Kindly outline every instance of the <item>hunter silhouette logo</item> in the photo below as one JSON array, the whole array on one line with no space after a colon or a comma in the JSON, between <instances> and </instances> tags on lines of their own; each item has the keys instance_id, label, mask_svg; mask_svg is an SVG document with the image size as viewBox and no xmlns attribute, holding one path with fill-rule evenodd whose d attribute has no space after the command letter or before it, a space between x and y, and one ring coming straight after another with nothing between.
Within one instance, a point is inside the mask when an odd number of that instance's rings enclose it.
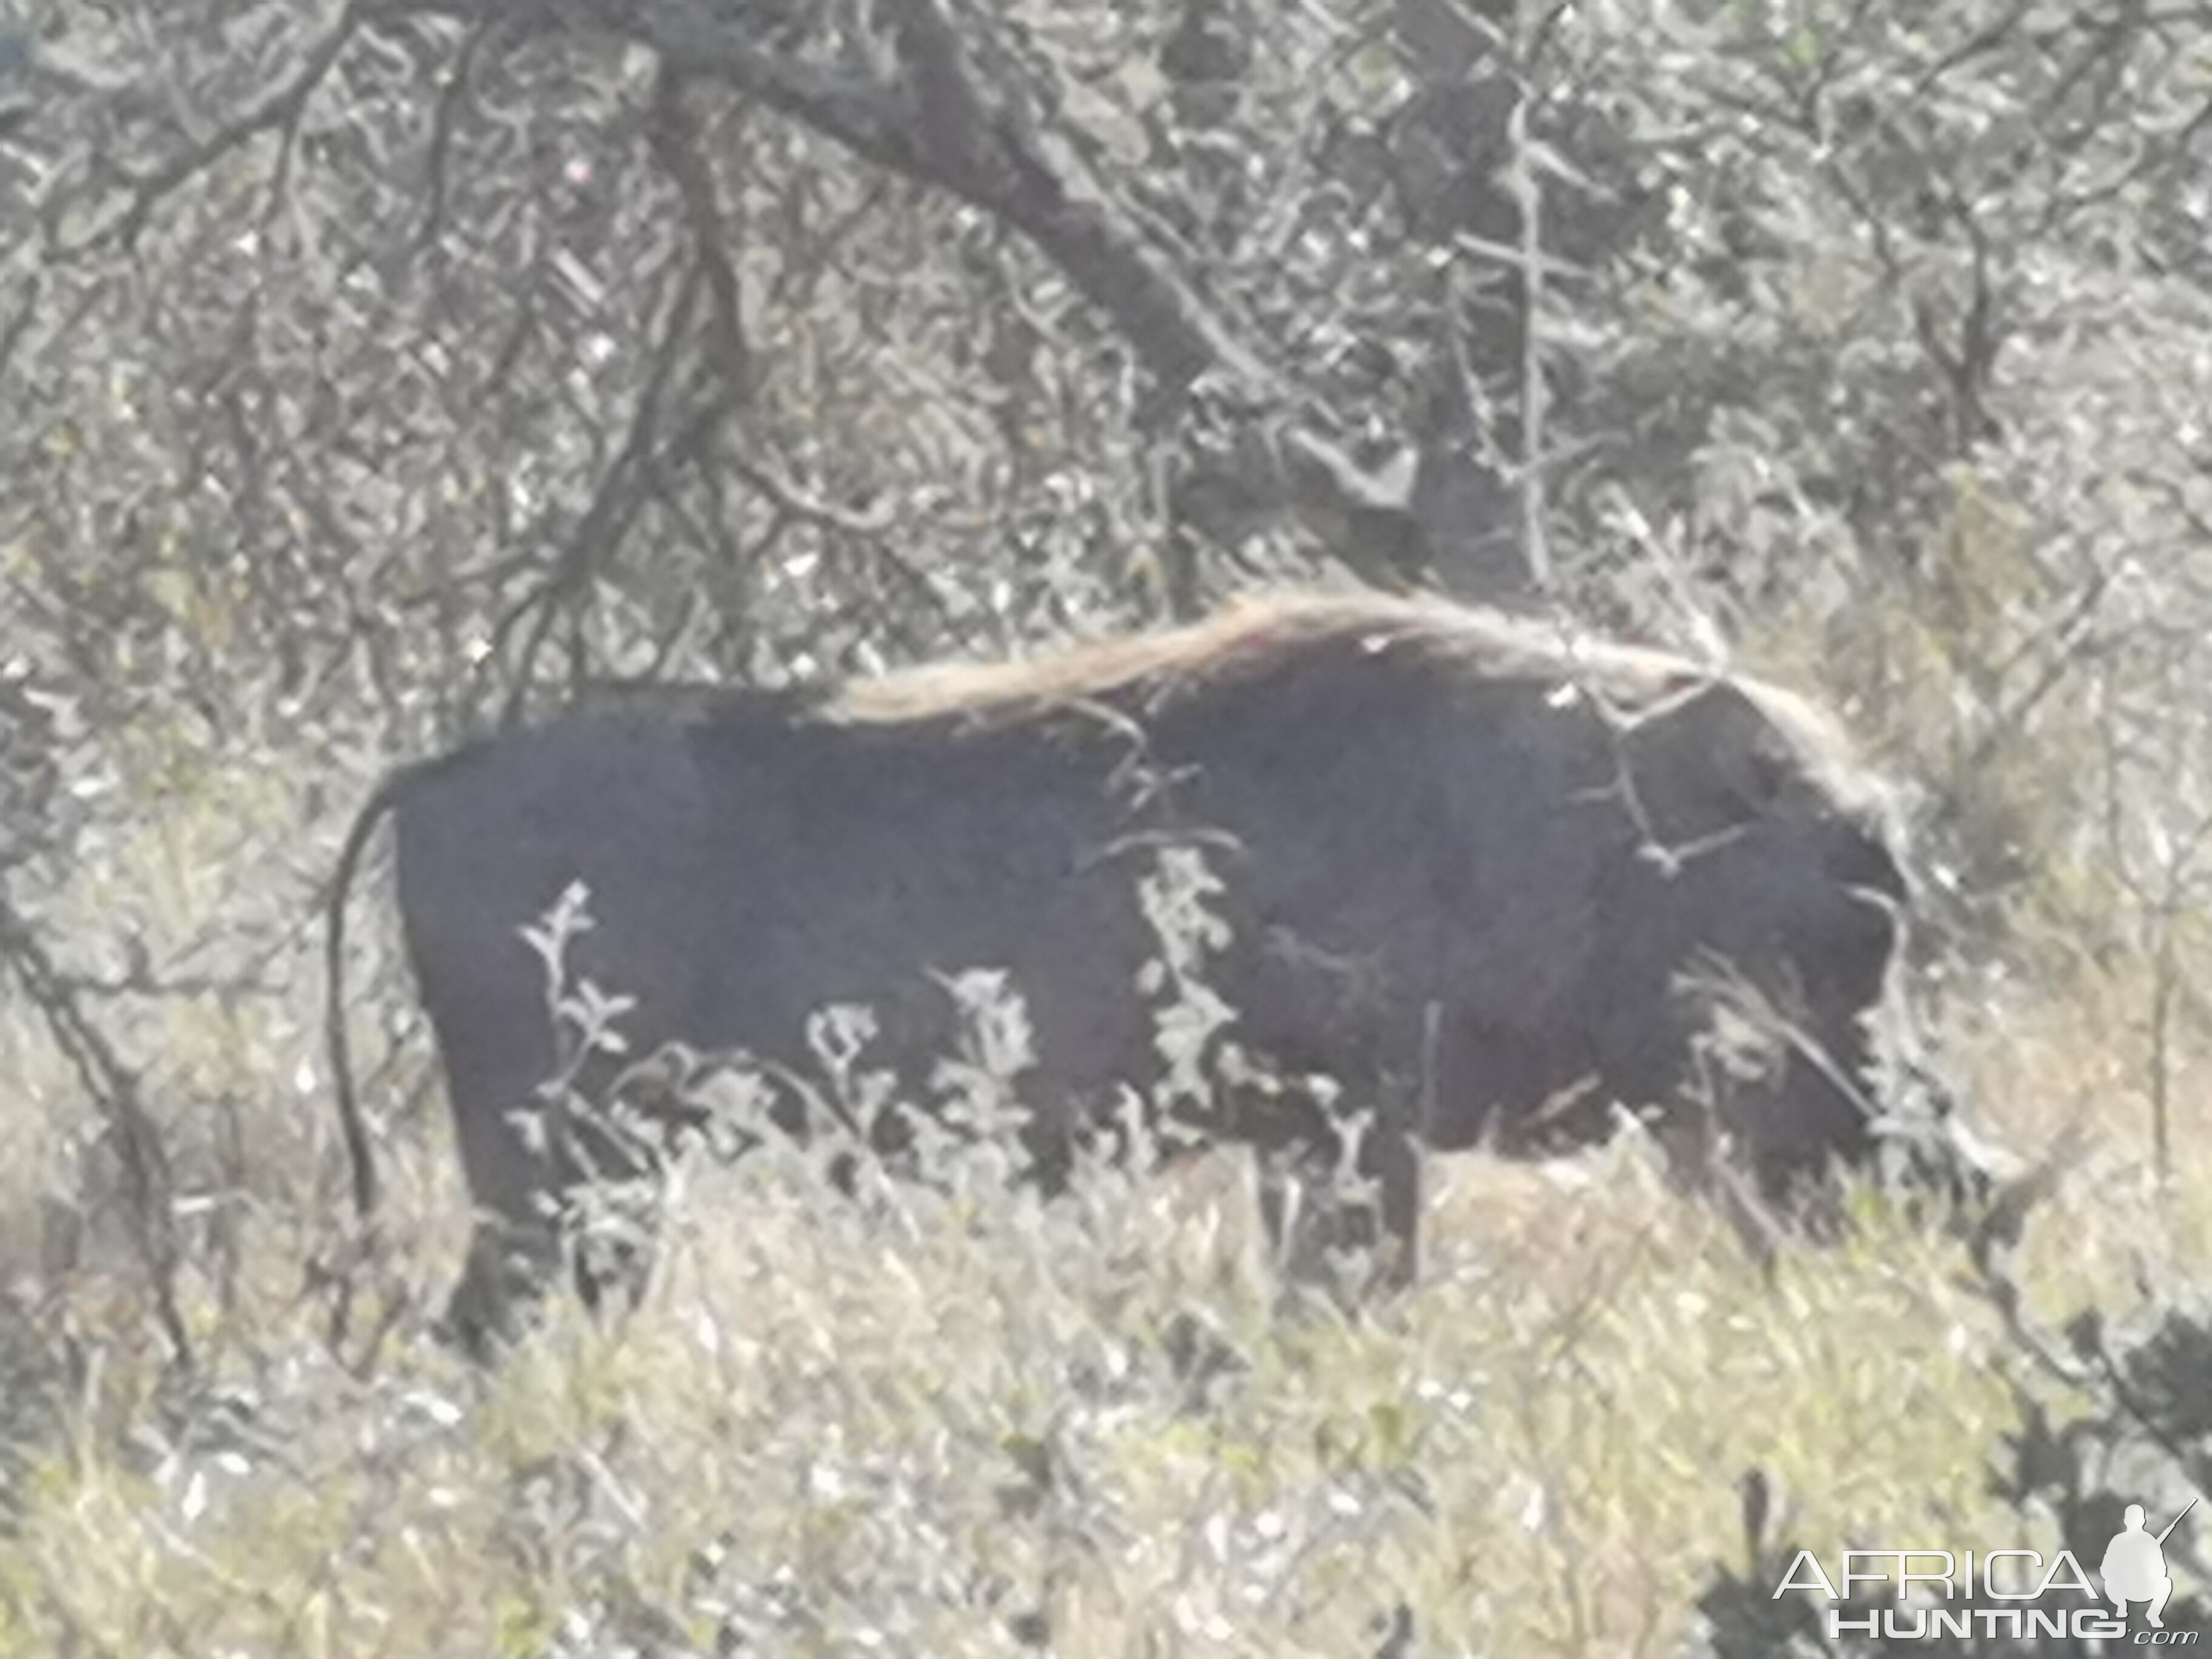
<instances>
[{"instance_id":1,"label":"hunter silhouette logo","mask_svg":"<svg viewBox=\"0 0 2212 1659\"><path fill-rule=\"evenodd\" d=\"M2194 1497L2155 1538L2145 1530L2145 1510L2140 1504L2128 1504L2124 1516L2124 1529L2109 1542L2099 1571L2106 1595L2121 1620L2127 1619L2130 1602L2148 1601L2148 1623L2154 1629L2164 1629L2162 1613L2172 1590L2172 1581L2165 1568L2162 1548L2166 1540L2197 1502Z\"/></svg>"}]
</instances>

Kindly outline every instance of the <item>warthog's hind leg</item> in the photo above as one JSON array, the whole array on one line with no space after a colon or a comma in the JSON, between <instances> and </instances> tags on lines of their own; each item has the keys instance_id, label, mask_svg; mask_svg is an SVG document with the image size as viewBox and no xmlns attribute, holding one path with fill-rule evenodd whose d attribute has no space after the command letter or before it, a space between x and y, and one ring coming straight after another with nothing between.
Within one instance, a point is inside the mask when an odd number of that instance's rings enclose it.
<instances>
[{"instance_id":1,"label":"warthog's hind leg","mask_svg":"<svg viewBox=\"0 0 2212 1659\"><path fill-rule=\"evenodd\" d=\"M489 1363L501 1349L520 1338L530 1311L558 1270L561 1253L557 1231L550 1219L520 1222L483 1213L472 1231L463 1272L437 1324L437 1334L478 1363Z\"/></svg>"}]
</instances>

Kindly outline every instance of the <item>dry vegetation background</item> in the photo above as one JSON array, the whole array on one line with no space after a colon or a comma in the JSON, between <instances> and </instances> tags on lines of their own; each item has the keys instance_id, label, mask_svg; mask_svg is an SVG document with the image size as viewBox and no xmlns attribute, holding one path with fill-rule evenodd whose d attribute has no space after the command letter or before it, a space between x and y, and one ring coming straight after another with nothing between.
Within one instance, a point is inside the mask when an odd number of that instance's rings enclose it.
<instances>
[{"instance_id":1,"label":"dry vegetation background","mask_svg":"<svg viewBox=\"0 0 2212 1659\"><path fill-rule=\"evenodd\" d=\"M2191 1310L2206 1290L2212 1155L2202 1116L2212 930L2212 9L2199 0L0 0L0 1654L1765 1654L1778 1542L2101 1543L2125 1494L2166 1513L2212 1483L2212 1346ZM347 817L382 768L616 676L778 682L1170 618L1242 586L1286 579L1405 583L1577 614L1824 690L1913 789L1929 900L1913 977L1944 1066L1984 1131L2026 1160L2081 1127L2012 1261L1995 1273L1868 1195L1861 1237L1759 1277L1716 1219L1667 1195L1633 1145L1561 1168L1450 1167L1419 1291L1361 1322L1277 1320L1233 1173L1094 1184L1048 1210L981 1184L862 1215L769 1158L686 1178L660 1282L619 1329L557 1307L544 1338L494 1376L474 1375L424 1334L464 1226L440 1100L386 927L362 930L359 1016L398 1213L345 1344L326 1340L349 1232L316 1023L315 905ZM1747 1539L1741 1480L1775 1494Z\"/></svg>"}]
</instances>

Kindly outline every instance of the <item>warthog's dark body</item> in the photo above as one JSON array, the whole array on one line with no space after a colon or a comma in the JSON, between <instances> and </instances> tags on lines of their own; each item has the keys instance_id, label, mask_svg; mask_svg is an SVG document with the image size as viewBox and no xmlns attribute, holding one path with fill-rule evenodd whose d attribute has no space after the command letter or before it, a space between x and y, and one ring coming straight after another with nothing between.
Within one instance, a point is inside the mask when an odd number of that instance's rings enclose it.
<instances>
[{"instance_id":1,"label":"warthog's dark body","mask_svg":"<svg viewBox=\"0 0 2212 1659\"><path fill-rule=\"evenodd\" d=\"M1178 836L1207 846L1233 933L1210 978L1238 1015L1228 1035L1285 1073L1329 1073L1381 1118L1361 1142L1389 1231L1410 1245L1417 1210L1413 1142L1533 1155L1603 1137L1615 1103L1662 1103L1662 1127L1717 1127L1768 1197L1875 1145L1858 1081L1905 894L1879 805L1825 721L1788 694L1653 652L1569 641L1543 628L1433 604L1297 596L1246 604L1193 629L1086 647L1027 665L930 670L861 684L811 704L743 696L686 714L577 718L485 742L400 775L362 813L333 901L333 1034L340 1034L336 915L374 819L392 812L406 945L443 1058L469 1187L485 1218L454 1312L465 1327L500 1317L508 1253L544 1254L538 1203L579 1177L518 1132L514 1116L556 1066L543 965L519 933L581 881L596 926L575 942L573 968L638 1003L622 1022L633 1055L670 1040L804 1066L806 1017L831 1002L872 1005L891 1060L946 1053L953 1006L939 975L976 967L1008 969L1030 1013L1039 1067L1025 1079L1031 1152L1050 1182L1094 1107L1157 1072L1153 1024L1137 976L1159 947L1134 898L1148 851ZM1761 1079L1714 1077L1700 1041L1712 1004L1684 984L1719 961L1787 1012L1795 1036ZM1335 1155L1328 1114L1257 1097L1220 1108L1206 1129L1320 1159ZM372 1195L366 1143L343 1082L360 1197Z\"/></svg>"}]
</instances>

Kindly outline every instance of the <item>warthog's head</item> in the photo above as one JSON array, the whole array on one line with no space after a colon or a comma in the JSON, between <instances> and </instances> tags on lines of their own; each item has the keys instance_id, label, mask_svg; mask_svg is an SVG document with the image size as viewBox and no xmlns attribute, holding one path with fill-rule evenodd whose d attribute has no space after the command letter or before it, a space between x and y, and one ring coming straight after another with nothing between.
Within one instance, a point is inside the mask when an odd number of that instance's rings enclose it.
<instances>
[{"instance_id":1,"label":"warthog's head","mask_svg":"<svg viewBox=\"0 0 2212 1659\"><path fill-rule=\"evenodd\" d=\"M1893 1121L1905 1091L1885 1085L1874 1041L1910 899L1897 854L1896 815L1881 788L1848 763L1840 736L1809 704L1754 681L1698 681L1614 723L1618 803L1632 824L1629 856L1605 879L1595 932L1605 1079L1618 1097L1667 1079L1691 1112L1700 1103L1769 1199L1778 1199L1834 1164L1870 1168L1895 1134L1917 1138L1917 1162L1949 1158L1931 1101L1923 1125ZM1961 1166L1945 1182L1962 1191L1974 1184Z\"/></svg>"}]
</instances>

